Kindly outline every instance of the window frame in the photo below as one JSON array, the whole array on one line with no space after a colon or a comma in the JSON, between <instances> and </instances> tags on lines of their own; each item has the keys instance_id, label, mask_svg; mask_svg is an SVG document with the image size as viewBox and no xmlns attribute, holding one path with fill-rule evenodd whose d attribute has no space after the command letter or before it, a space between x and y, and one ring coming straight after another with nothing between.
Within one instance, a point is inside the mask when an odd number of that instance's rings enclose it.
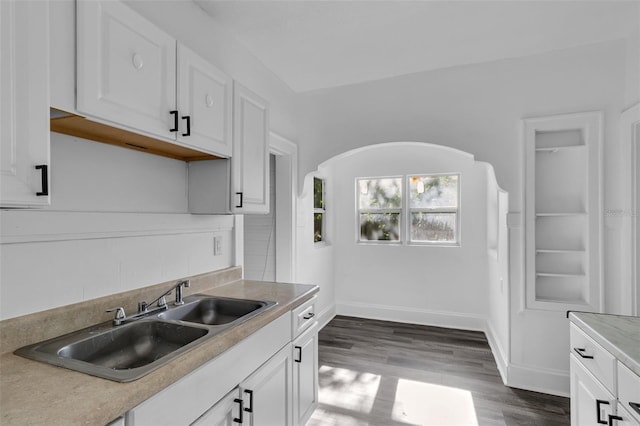
<instances>
[{"instance_id":1,"label":"window frame","mask_svg":"<svg viewBox=\"0 0 640 426\"><path fill-rule=\"evenodd\" d=\"M312 203L313 211L313 239L314 245L318 245L327 244L327 237L326 239L327 227L326 194L326 188L327 182L326 178L319 176L313 176L313 199ZM316 180L322 181L322 192L321 196L322 206L321 208L316 208L315 203L315 188ZM322 214L321 229L321 240L316 240L316 236L315 219L316 214Z\"/></svg>"},{"instance_id":2,"label":"window frame","mask_svg":"<svg viewBox=\"0 0 640 426\"><path fill-rule=\"evenodd\" d=\"M410 173L398 175L372 176L360 176L355 178L355 219L356 223L355 236L357 244L370 245L441 247L461 247L461 190L462 172L439 172L437 173ZM435 177L437 176L457 176L457 205L456 209L446 208L439 208L431 209L411 207L410 192L410 178L415 177ZM423 241L411 239L411 220L413 212L442 213L455 213L455 241ZM392 209L388 208L380 209L360 209L360 180L379 180L383 179L400 179L402 200L401 207ZM361 238L361 226L360 217L361 213L398 213L399 223L399 240L365 240Z\"/></svg>"},{"instance_id":3,"label":"window frame","mask_svg":"<svg viewBox=\"0 0 640 426\"><path fill-rule=\"evenodd\" d=\"M402 245L405 238L405 229L403 215L405 199L404 175L391 175L387 176L365 177L355 177L355 191L356 227L356 242L359 244L374 245ZM359 198L360 196L360 180L381 180L383 179L400 179L400 187L401 202L400 208L361 209L360 208ZM398 226L399 236L399 240L363 240L361 237L361 226L360 217L361 213L375 213L379 214L392 213L398 213L399 222Z\"/></svg>"},{"instance_id":4,"label":"window frame","mask_svg":"<svg viewBox=\"0 0 640 426\"><path fill-rule=\"evenodd\" d=\"M461 245L461 217L460 213L461 207L461 172L454 173L449 172L445 173L434 173L412 174L407 174L405 180L406 190L406 230L405 232L407 245L420 246L444 246L455 247ZM436 208L432 209L418 208L412 208L410 204L411 203L409 191L410 191L410 179L414 177L424 178L425 177L436 177L438 176L457 176L457 206L455 209L447 208ZM429 241L413 240L411 237L411 218L413 212L442 213L455 213L455 236L454 241Z\"/></svg>"}]
</instances>

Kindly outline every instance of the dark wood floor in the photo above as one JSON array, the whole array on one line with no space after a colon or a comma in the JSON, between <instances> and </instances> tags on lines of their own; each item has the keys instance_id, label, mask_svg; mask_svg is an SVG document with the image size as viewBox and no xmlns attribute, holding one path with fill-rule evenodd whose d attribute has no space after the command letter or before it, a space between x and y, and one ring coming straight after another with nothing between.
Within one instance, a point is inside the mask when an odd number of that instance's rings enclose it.
<instances>
[{"instance_id":1,"label":"dark wood floor","mask_svg":"<svg viewBox=\"0 0 640 426\"><path fill-rule=\"evenodd\" d=\"M389 426L412 425L460 426L465 425L569 425L569 399L505 387L502 382L484 333L337 316L319 333L320 405L306 426L329 426L372 425Z\"/></svg>"}]
</instances>

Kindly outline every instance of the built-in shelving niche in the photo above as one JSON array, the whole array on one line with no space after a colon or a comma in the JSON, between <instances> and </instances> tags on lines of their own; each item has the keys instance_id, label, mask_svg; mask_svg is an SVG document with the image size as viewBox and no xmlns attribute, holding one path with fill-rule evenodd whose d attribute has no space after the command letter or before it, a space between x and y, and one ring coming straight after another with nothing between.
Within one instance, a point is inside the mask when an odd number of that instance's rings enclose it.
<instances>
[{"instance_id":1,"label":"built-in shelving niche","mask_svg":"<svg viewBox=\"0 0 640 426\"><path fill-rule=\"evenodd\" d=\"M596 311L602 311L601 282L600 238L601 218L600 176L601 112L532 118L524 120L526 163L526 253L525 307L529 309L562 310L574 309Z\"/></svg>"}]
</instances>

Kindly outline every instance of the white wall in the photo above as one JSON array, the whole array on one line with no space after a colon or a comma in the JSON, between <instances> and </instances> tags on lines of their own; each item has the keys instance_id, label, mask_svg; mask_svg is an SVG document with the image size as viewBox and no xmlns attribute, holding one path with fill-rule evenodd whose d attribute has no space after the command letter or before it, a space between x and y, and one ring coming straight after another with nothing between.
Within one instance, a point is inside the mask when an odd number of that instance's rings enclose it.
<instances>
[{"instance_id":1,"label":"white wall","mask_svg":"<svg viewBox=\"0 0 640 426\"><path fill-rule=\"evenodd\" d=\"M244 220L244 259L243 270L245 279L269 281L276 281L276 218L277 214L276 203L276 164L275 157L272 153L270 157L270 201L268 214L250 215L245 215Z\"/></svg>"},{"instance_id":2,"label":"white wall","mask_svg":"<svg viewBox=\"0 0 640 426\"><path fill-rule=\"evenodd\" d=\"M375 146L331 160L331 177L334 182L329 214L334 224L331 237L334 248L336 299L338 313L361 315L457 327L483 329L488 306L486 286L487 281L486 208L486 178L484 166L476 163L471 156L447 148L425 144L392 144ZM461 214L460 219L460 231L461 245L457 247L358 244L356 239L359 231L356 221L355 204L356 177L389 176L431 173L460 173Z\"/></svg>"},{"instance_id":3,"label":"white wall","mask_svg":"<svg viewBox=\"0 0 640 426\"><path fill-rule=\"evenodd\" d=\"M456 148L474 155L477 160L487 162L494 167L499 185L509 193L510 288L511 308L510 353L512 376L519 386L559 393L568 393L567 323L562 312L522 310L523 272L523 233L521 212L523 208L523 142L521 138L521 120L526 117L586 111L602 110L604 114L603 189L605 211L621 209L627 196L625 179L618 166L626 155L620 148L617 125L619 115L630 98L637 98L627 81L638 81L630 76L631 70L637 70L637 57L631 59L628 40L618 40L534 56L445 69L303 94L306 115L299 148L301 176L316 168L319 163L351 149L381 142L401 140L421 140ZM618 293L620 268L615 249L623 244L624 238L615 221L605 215L603 252L606 310L613 313L621 309Z\"/></svg>"},{"instance_id":4,"label":"white wall","mask_svg":"<svg viewBox=\"0 0 640 426\"><path fill-rule=\"evenodd\" d=\"M187 214L187 196L186 163L52 133L51 186L52 206L44 211L0 211L0 249L2 253L0 264L0 320L194 274L223 268L235 264L235 235L243 230L235 228L233 216L194 216ZM296 140L298 108L294 94L239 43L219 29L218 25L191 1L135 1L127 2L141 14L270 102L271 130ZM74 7L72 1L61 0L51 4L51 56L52 64L51 89L54 106L73 108L75 30L73 25ZM223 237L223 255L213 256L213 235Z\"/></svg>"},{"instance_id":5,"label":"white wall","mask_svg":"<svg viewBox=\"0 0 640 426\"><path fill-rule=\"evenodd\" d=\"M333 205L334 182L327 167L320 166L318 171L310 173L305 177L301 193L297 200L296 261L296 282L318 285L320 290L316 307L319 322L322 326L336 314L336 286L334 272L334 247L332 243L333 229L333 222L329 217L326 223L326 234L328 239L322 242L314 243L313 178L315 176L325 179L325 190L327 194L326 205Z\"/></svg>"}]
</instances>

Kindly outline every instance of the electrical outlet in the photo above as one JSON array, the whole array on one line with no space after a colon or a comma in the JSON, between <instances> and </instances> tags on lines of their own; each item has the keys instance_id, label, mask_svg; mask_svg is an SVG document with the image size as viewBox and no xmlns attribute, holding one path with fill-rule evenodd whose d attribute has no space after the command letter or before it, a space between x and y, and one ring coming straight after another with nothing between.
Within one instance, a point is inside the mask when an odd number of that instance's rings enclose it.
<instances>
[{"instance_id":1,"label":"electrical outlet","mask_svg":"<svg viewBox=\"0 0 640 426\"><path fill-rule=\"evenodd\" d=\"M213 241L213 250L214 256L217 256L222 254L222 237L220 236L214 236Z\"/></svg>"}]
</instances>

